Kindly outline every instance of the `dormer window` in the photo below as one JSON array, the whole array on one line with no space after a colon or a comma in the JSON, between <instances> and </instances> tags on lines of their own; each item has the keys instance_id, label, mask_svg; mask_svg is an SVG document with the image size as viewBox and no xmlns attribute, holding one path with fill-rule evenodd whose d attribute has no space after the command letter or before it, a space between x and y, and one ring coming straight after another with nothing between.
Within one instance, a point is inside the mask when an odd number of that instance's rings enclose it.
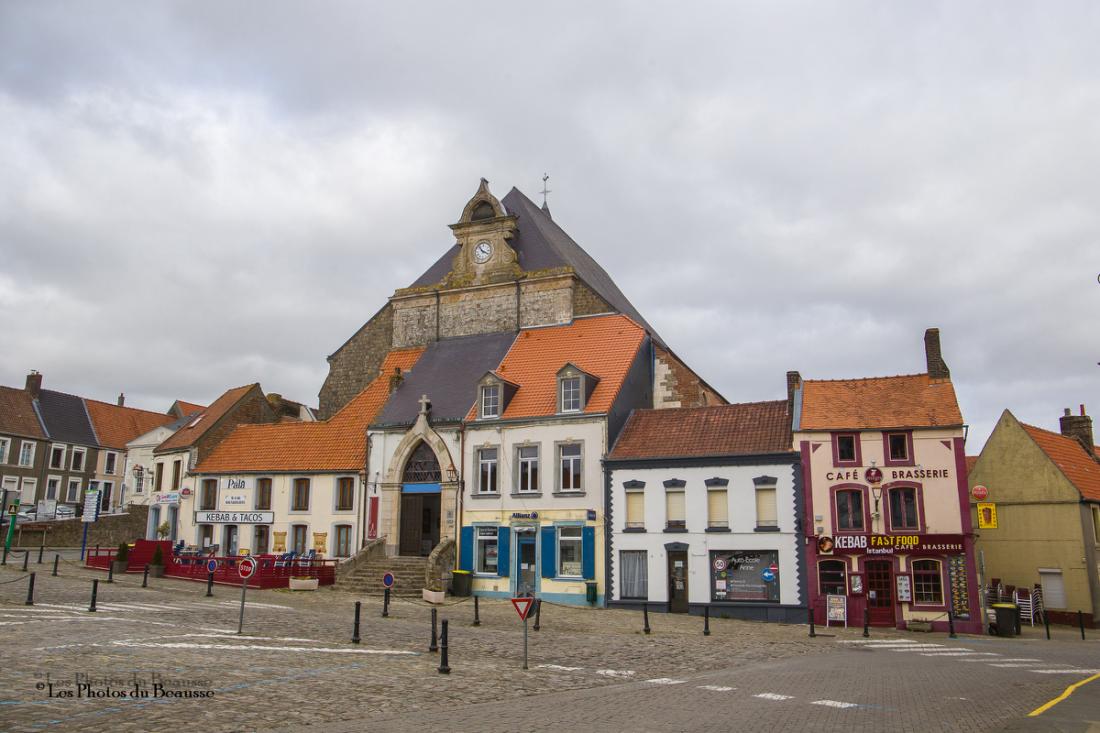
<instances>
[{"instance_id":1,"label":"dormer window","mask_svg":"<svg viewBox=\"0 0 1100 733\"><path fill-rule=\"evenodd\" d=\"M593 375L585 372L572 364L567 364L557 373L558 385L558 392L557 399L558 413L576 413L583 412L599 379Z\"/></svg>"},{"instance_id":2,"label":"dormer window","mask_svg":"<svg viewBox=\"0 0 1100 733\"><path fill-rule=\"evenodd\" d=\"M494 384L492 385L486 385L481 388L481 418L497 418L500 414L500 384Z\"/></svg>"},{"instance_id":3,"label":"dormer window","mask_svg":"<svg viewBox=\"0 0 1100 733\"><path fill-rule=\"evenodd\" d=\"M575 377L563 377L561 381L561 412L578 412L582 409L581 388L581 377L577 376Z\"/></svg>"},{"instance_id":4,"label":"dormer window","mask_svg":"<svg viewBox=\"0 0 1100 733\"><path fill-rule=\"evenodd\" d=\"M513 384L494 372L487 372L478 383L477 409L476 413L478 419L496 419L501 418L508 407L510 401L518 389L518 385Z\"/></svg>"}]
</instances>

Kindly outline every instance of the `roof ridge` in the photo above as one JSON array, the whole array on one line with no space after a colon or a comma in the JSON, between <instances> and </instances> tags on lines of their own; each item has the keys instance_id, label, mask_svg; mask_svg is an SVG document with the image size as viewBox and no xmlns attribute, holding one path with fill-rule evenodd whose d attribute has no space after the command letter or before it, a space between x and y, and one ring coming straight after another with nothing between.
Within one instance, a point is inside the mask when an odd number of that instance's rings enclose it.
<instances>
[{"instance_id":1,"label":"roof ridge","mask_svg":"<svg viewBox=\"0 0 1100 733\"><path fill-rule=\"evenodd\" d=\"M632 411L638 413L670 413L696 411L713 410L717 409L750 406L786 404L786 399L777 399L773 400L763 400L748 402L731 403L723 405L709 405L690 407L660 408L642 408Z\"/></svg>"},{"instance_id":2,"label":"roof ridge","mask_svg":"<svg viewBox=\"0 0 1100 733\"><path fill-rule=\"evenodd\" d=\"M865 377L825 379L804 379L802 383L835 383L840 382L871 381L919 377L928 377L927 371L923 373L903 374ZM933 381L950 382L950 379L932 380Z\"/></svg>"},{"instance_id":3,"label":"roof ridge","mask_svg":"<svg viewBox=\"0 0 1100 733\"><path fill-rule=\"evenodd\" d=\"M162 417L170 418L173 416L167 413L162 413L146 409L114 404L101 400L90 398L80 398L87 402L95 403L109 407L134 411Z\"/></svg>"}]
</instances>

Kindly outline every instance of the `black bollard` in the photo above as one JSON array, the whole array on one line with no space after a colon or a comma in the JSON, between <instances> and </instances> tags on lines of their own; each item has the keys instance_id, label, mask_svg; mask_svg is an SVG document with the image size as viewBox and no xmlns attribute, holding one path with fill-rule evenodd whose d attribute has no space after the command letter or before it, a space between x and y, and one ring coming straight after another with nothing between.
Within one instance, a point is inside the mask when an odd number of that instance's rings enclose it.
<instances>
[{"instance_id":1,"label":"black bollard","mask_svg":"<svg viewBox=\"0 0 1100 733\"><path fill-rule=\"evenodd\" d=\"M147 563L144 568L143 575L142 588L148 588L149 565Z\"/></svg>"},{"instance_id":2,"label":"black bollard","mask_svg":"<svg viewBox=\"0 0 1100 733\"><path fill-rule=\"evenodd\" d=\"M389 617L390 588L389 587L384 588L383 608L382 617Z\"/></svg>"},{"instance_id":3,"label":"black bollard","mask_svg":"<svg viewBox=\"0 0 1100 733\"><path fill-rule=\"evenodd\" d=\"M865 606L863 614L864 619L863 628L863 637L865 638L869 637L869 608Z\"/></svg>"},{"instance_id":4,"label":"black bollard","mask_svg":"<svg viewBox=\"0 0 1100 733\"><path fill-rule=\"evenodd\" d=\"M1083 612L1078 609L1077 616L1082 641L1086 640Z\"/></svg>"},{"instance_id":5,"label":"black bollard","mask_svg":"<svg viewBox=\"0 0 1100 733\"><path fill-rule=\"evenodd\" d=\"M6 544L4 545L2 561L0 561L0 565L6 565L7 563L8 549Z\"/></svg>"},{"instance_id":6,"label":"black bollard","mask_svg":"<svg viewBox=\"0 0 1100 733\"><path fill-rule=\"evenodd\" d=\"M54 577L58 576L58 570L59 558L60 558L59 554L55 554L55 558L53 566L53 570L52 574Z\"/></svg>"},{"instance_id":7,"label":"black bollard","mask_svg":"<svg viewBox=\"0 0 1100 733\"><path fill-rule=\"evenodd\" d=\"M1047 640L1051 639L1050 631L1050 627L1048 614L1043 610L1043 618Z\"/></svg>"},{"instance_id":8,"label":"black bollard","mask_svg":"<svg viewBox=\"0 0 1100 733\"><path fill-rule=\"evenodd\" d=\"M808 610L809 632L809 638L816 638L814 612L811 606Z\"/></svg>"},{"instance_id":9,"label":"black bollard","mask_svg":"<svg viewBox=\"0 0 1100 733\"><path fill-rule=\"evenodd\" d=\"M651 632L649 621L648 610L648 604L644 603L643 606L643 612L644 626L643 630L646 635L649 635Z\"/></svg>"},{"instance_id":10,"label":"black bollard","mask_svg":"<svg viewBox=\"0 0 1100 733\"><path fill-rule=\"evenodd\" d=\"M355 606L353 632L351 640L352 643L356 644L360 643L360 624L361 602L357 601L356 600Z\"/></svg>"},{"instance_id":11,"label":"black bollard","mask_svg":"<svg viewBox=\"0 0 1100 733\"><path fill-rule=\"evenodd\" d=\"M214 572L208 572L207 589L205 597L213 597L213 593L212 591L214 579Z\"/></svg>"},{"instance_id":12,"label":"black bollard","mask_svg":"<svg viewBox=\"0 0 1100 733\"><path fill-rule=\"evenodd\" d=\"M438 670L439 674L449 674L450 672L448 653L449 645L448 620L443 618L442 623L442 629L440 641L440 651L441 655Z\"/></svg>"},{"instance_id":13,"label":"black bollard","mask_svg":"<svg viewBox=\"0 0 1100 733\"><path fill-rule=\"evenodd\" d=\"M107 583L113 583L113 570L114 564L113 560L109 561Z\"/></svg>"},{"instance_id":14,"label":"black bollard","mask_svg":"<svg viewBox=\"0 0 1100 733\"><path fill-rule=\"evenodd\" d=\"M40 548L37 564L42 564L43 562L43 555L45 547L44 543Z\"/></svg>"},{"instance_id":15,"label":"black bollard","mask_svg":"<svg viewBox=\"0 0 1100 733\"><path fill-rule=\"evenodd\" d=\"M949 638L956 639L957 637L955 630L953 613L950 608L948 611L948 616Z\"/></svg>"},{"instance_id":16,"label":"black bollard","mask_svg":"<svg viewBox=\"0 0 1100 733\"><path fill-rule=\"evenodd\" d=\"M474 603L474 617L473 626L480 626L479 609L479 597L475 595L473 599Z\"/></svg>"},{"instance_id":17,"label":"black bollard","mask_svg":"<svg viewBox=\"0 0 1100 733\"><path fill-rule=\"evenodd\" d=\"M27 572L28 568L29 554L29 550L24 550L24 558L22 568L22 572Z\"/></svg>"},{"instance_id":18,"label":"black bollard","mask_svg":"<svg viewBox=\"0 0 1100 733\"><path fill-rule=\"evenodd\" d=\"M29 576L29 581L26 602L25 600L25 605L31 606L34 605L33 598L34 588L36 576L36 573L32 572Z\"/></svg>"},{"instance_id":19,"label":"black bollard","mask_svg":"<svg viewBox=\"0 0 1100 733\"><path fill-rule=\"evenodd\" d=\"M430 652L434 652L438 651L437 634L437 608L431 608L431 639L428 650Z\"/></svg>"},{"instance_id":20,"label":"black bollard","mask_svg":"<svg viewBox=\"0 0 1100 733\"><path fill-rule=\"evenodd\" d=\"M540 630L541 608L541 598L535 600L535 622L533 628L536 632Z\"/></svg>"},{"instance_id":21,"label":"black bollard","mask_svg":"<svg viewBox=\"0 0 1100 733\"><path fill-rule=\"evenodd\" d=\"M709 626L709 605L704 607L704 626L703 635L708 636L711 634Z\"/></svg>"},{"instance_id":22,"label":"black bollard","mask_svg":"<svg viewBox=\"0 0 1100 733\"><path fill-rule=\"evenodd\" d=\"M96 601L98 589L99 579L92 579L92 591L91 600L89 608L89 612L96 612Z\"/></svg>"}]
</instances>

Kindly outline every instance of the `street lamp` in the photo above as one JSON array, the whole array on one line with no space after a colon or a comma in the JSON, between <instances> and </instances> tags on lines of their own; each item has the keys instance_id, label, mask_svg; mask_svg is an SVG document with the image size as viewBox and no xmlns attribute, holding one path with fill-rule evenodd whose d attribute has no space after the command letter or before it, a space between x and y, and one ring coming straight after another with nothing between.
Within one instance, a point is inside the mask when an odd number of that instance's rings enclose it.
<instances>
[{"instance_id":1,"label":"street lamp","mask_svg":"<svg viewBox=\"0 0 1100 733\"><path fill-rule=\"evenodd\" d=\"M449 482L456 482L458 479L458 473L452 462L447 469L447 478Z\"/></svg>"}]
</instances>

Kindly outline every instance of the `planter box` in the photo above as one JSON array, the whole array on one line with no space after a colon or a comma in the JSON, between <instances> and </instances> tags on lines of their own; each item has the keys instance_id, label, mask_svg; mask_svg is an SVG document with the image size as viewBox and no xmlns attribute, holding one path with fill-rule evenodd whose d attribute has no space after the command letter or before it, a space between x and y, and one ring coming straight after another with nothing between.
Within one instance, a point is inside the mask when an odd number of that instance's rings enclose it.
<instances>
[{"instance_id":1,"label":"planter box","mask_svg":"<svg viewBox=\"0 0 1100 733\"><path fill-rule=\"evenodd\" d=\"M442 604L445 600L445 591L434 591L426 589L422 589L422 597L424 601L434 604Z\"/></svg>"},{"instance_id":2,"label":"planter box","mask_svg":"<svg viewBox=\"0 0 1100 733\"><path fill-rule=\"evenodd\" d=\"M293 577L289 579L289 590L316 590L319 586L319 578L313 578L301 579Z\"/></svg>"},{"instance_id":3,"label":"planter box","mask_svg":"<svg viewBox=\"0 0 1100 733\"><path fill-rule=\"evenodd\" d=\"M932 621L913 620L909 620L906 625L907 630L914 632L932 632Z\"/></svg>"},{"instance_id":4,"label":"planter box","mask_svg":"<svg viewBox=\"0 0 1100 733\"><path fill-rule=\"evenodd\" d=\"M164 571L164 565L154 565L150 564L148 567L150 577L159 578L163 577Z\"/></svg>"}]
</instances>

